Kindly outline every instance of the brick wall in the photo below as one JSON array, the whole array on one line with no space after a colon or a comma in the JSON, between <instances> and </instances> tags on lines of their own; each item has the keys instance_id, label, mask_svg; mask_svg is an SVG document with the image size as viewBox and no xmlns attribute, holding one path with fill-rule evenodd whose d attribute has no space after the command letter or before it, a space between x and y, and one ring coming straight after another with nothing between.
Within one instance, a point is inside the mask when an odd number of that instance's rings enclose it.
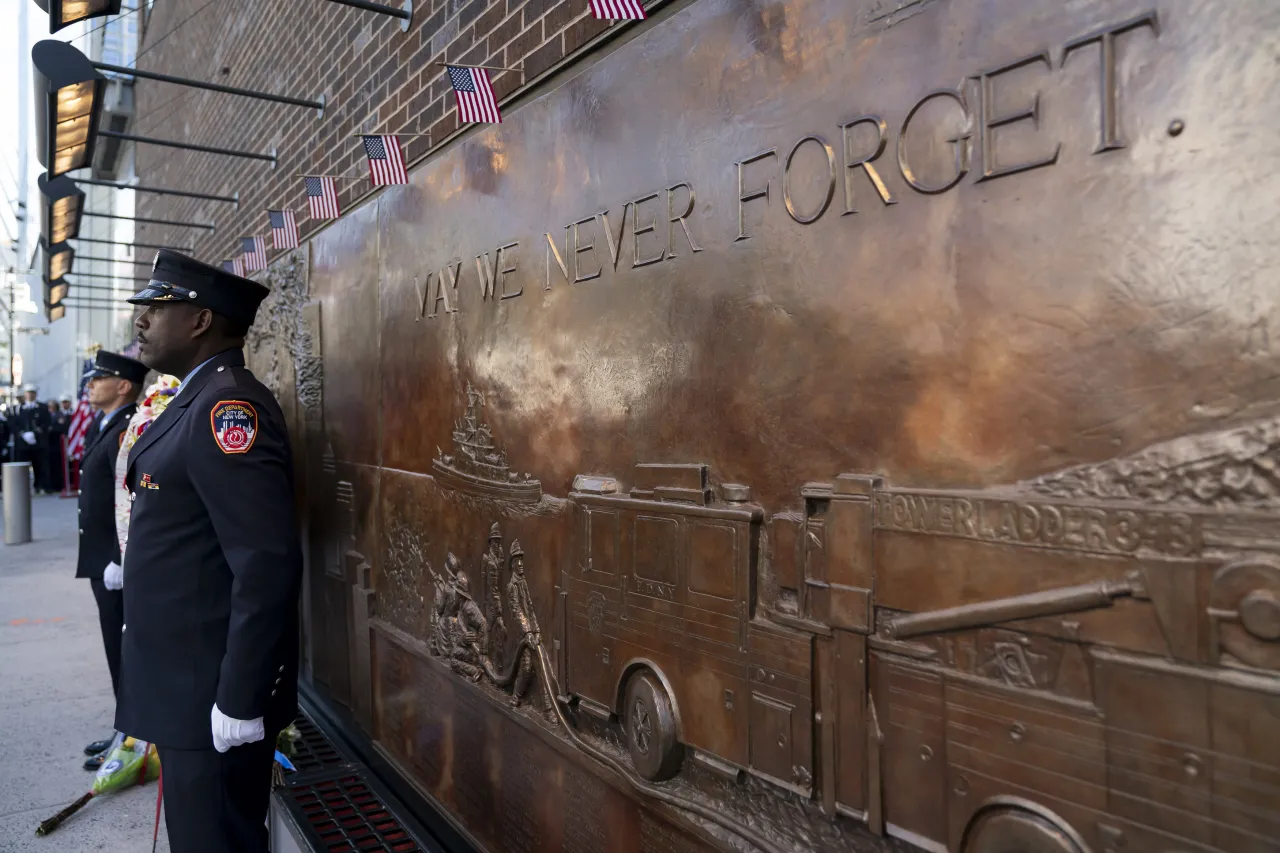
<instances>
[{"instance_id":1,"label":"brick wall","mask_svg":"<svg viewBox=\"0 0 1280 853\"><path fill-rule=\"evenodd\" d=\"M310 221L300 173L352 175L339 183L342 210L372 191L358 133L427 133L436 148L458 130L455 100L439 61L524 68L524 74L491 72L499 101L531 87L564 58L583 54L632 22L599 22L591 16L586 0L415 0L412 27L402 33L399 20L321 0L166 0L155 5L139 55L137 67L313 100L325 94L327 106L321 118L312 110L144 80L136 81L137 115L132 133L261 153L276 149L280 160L274 169L266 162L145 145L137 146L136 169L141 184L228 195L239 192L240 205L139 193L138 216L217 224L216 233L154 225L139 226L138 242L194 247L197 258L214 263L232 256L242 235L268 234L267 207L295 209L303 238L324 223ZM427 136L401 139L410 165L431 151ZM397 7L401 0L382 0Z\"/></svg>"}]
</instances>

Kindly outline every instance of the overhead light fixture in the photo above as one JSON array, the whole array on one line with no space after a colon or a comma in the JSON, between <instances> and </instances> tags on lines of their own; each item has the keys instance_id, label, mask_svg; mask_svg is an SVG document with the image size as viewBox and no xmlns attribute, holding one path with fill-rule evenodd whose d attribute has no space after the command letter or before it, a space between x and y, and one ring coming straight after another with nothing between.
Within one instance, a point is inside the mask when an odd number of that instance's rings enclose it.
<instances>
[{"instance_id":1,"label":"overhead light fixture","mask_svg":"<svg viewBox=\"0 0 1280 853\"><path fill-rule=\"evenodd\" d=\"M48 178L42 174L38 179L38 185L42 195L42 235L46 243L51 246L74 238L78 235L84 203L85 195L69 177Z\"/></svg>"},{"instance_id":2,"label":"overhead light fixture","mask_svg":"<svg viewBox=\"0 0 1280 853\"><path fill-rule=\"evenodd\" d=\"M64 242L51 245L42 240L41 245L45 258L45 268L44 273L47 281L57 281L71 271L75 253L71 246Z\"/></svg>"},{"instance_id":3,"label":"overhead light fixture","mask_svg":"<svg viewBox=\"0 0 1280 853\"><path fill-rule=\"evenodd\" d=\"M95 70L93 63L71 44L55 40L43 40L32 47L36 111L37 155L52 179L77 169L91 165L107 79Z\"/></svg>"},{"instance_id":4,"label":"overhead light fixture","mask_svg":"<svg viewBox=\"0 0 1280 853\"><path fill-rule=\"evenodd\" d=\"M49 32L52 34L69 25L87 19L119 14L121 10L122 0L35 0L37 6L49 14Z\"/></svg>"},{"instance_id":5,"label":"overhead light fixture","mask_svg":"<svg viewBox=\"0 0 1280 853\"><path fill-rule=\"evenodd\" d=\"M65 305L60 303L56 304L52 304L46 303L46 316L47 322L51 323L61 319L65 316L66 309Z\"/></svg>"},{"instance_id":6,"label":"overhead light fixture","mask_svg":"<svg viewBox=\"0 0 1280 853\"><path fill-rule=\"evenodd\" d=\"M69 290L69 284L63 281L52 281L45 279L45 302L49 305L54 305L63 301L67 295Z\"/></svg>"}]
</instances>

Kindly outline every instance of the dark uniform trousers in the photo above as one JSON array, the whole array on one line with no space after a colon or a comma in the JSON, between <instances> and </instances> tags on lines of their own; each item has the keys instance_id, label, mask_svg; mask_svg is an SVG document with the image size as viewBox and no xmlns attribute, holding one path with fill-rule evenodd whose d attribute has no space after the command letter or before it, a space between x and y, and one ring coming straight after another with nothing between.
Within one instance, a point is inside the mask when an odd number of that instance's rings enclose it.
<instances>
[{"instance_id":1,"label":"dark uniform trousers","mask_svg":"<svg viewBox=\"0 0 1280 853\"><path fill-rule=\"evenodd\" d=\"M122 680L117 705L117 729L157 745L162 763L166 821L172 853L265 853L271 767L276 736L296 715L298 636L297 604L302 575L301 552L293 510L292 461L283 417L272 394L245 369L239 350L220 354L194 374L131 449L126 482L132 502L124 584L125 616ZM223 715L240 720L264 719L265 740L218 753L213 749L210 715L215 703Z\"/></svg>"},{"instance_id":2,"label":"dark uniform trousers","mask_svg":"<svg viewBox=\"0 0 1280 853\"><path fill-rule=\"evenodd\" d=\"M124 628L124 599L122 590L108 590L101 577L91 578L91 588L97 604L100 626L114 695L118 696L119 691L122 632Z\"/></svg>"},{"instance_id":3,"label":"dark uniform trousers","mask_svg":"<svg viewBox=\"0 0 1280 853\"><path fill-rule=\"evenodd\" d=\"M105 651L114 694L119 697L122 647L122 631L125 624L123 591L106 589L103 581L104 571L109 562L121 563L121 555L115 522L115 466L122 435L136 410L136 405L130 404L115 413L105 429L100 428L100 418L86 439L78 501L79 539L76 577L89 579L97 606Z\"/></svg>"},{"instance_id":4,"label":"dark uniform trousers","mask_svg":"<svg viewBox=\"0 0 1280 853\"><path fill-rule=\"evenodd\" d=\"M172 853L259 853L268 849L268 835L264 820L268 811L275 738L270 734L262 741L235 747L223 754L211 749L188 750L158 747L163 773L163 791L166 828Z\"/></svg>"}]
</instances>

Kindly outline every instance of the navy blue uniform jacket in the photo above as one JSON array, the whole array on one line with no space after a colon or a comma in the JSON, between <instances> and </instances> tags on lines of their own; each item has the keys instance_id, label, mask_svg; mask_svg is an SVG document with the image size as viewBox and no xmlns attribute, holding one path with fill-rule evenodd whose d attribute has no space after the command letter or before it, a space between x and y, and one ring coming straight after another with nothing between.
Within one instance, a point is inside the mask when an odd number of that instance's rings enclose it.
<instances>
[{"instance_id":1,"label":"navy blue uniform jacket","mask_svg":"<svg viewBox=\"0 0 1280 853\"><path fill-rule=\"evenodd\" d=\"M136 409L136 404L129 404L117 412L105 430L96 430L86 438L86 446L81 463L78 503L79 542L76 578L101 579L108 563L120 564L121 556L115 521L115 481L117 456L123 435Z\"/></svg>"},{"instance_id":2,"label":"navy blue uniform jacket","mask_svg":"<svg viewBox=\"0 0 1280 853\"><path fill-rule=\"evenodd\" d=\"M295 524L291 453L283 416L273 395L245 368L242 351L234 350L218 355L197 372L136 442L130 453L126 485L133 497L124 566L124 616L121 684L115 726L127 734L175 749L212 749L210 713L215 702L224 714L244 721L264 717L269 740L296 715L298 640L298 600L302 571L300 544Z\"/></svg>"}]
</instances>

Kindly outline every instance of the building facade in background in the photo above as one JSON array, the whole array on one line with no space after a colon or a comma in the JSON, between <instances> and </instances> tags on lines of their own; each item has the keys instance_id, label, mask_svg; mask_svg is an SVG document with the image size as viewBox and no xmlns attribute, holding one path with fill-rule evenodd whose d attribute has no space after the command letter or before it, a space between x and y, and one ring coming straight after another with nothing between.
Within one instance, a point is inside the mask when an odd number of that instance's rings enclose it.
<instances>
[{"instance_id":1,"label":"building facade in background","mask_svg":"<svg viewBox=\"0 0 1280 853\"><path fill-rule=\"evenodd\" d=\"M96 346L117 352L133 341L132 310L121 301L135 290L135 274L147 272L133 261L150 261L150 255L133 253L134 223L125 219L85 216L82 220L73 271L66 277L71 284L67 305L91 303L83 307L69 307L63 319L47 324L41 299L42 287L38 273L29 278L36 312L16 315L22 329L15 337L16 350L23 356L24 372L22 384L36 384L43 400L77 393L83 361ZM106 22L96 18L59 32L94 60L129 67L136 58L141 24L136 14L115 17ZM133 180L133 144L102 140L93 167L71 175L127 183ZM85 211L127 217L135 216L134 193L111 188L84 184ZM117 75L109 75L107 114L121 130L131 125L133 80ZM38 234L38 222L33 222L34 233ZM34 209L40 210L37 194Z\"/></svg>"},{"instance_id":2,"label":"building facade in background","mask_svg":"<svg viewBox=\"0 0 1280 853\"><path fill-rule=\"evenodd\" d=\"M239 207L165 196L139 199L141 216L217 223L213 233L140 226L147 243L193 236L200 260L231 259L245 237L266 237L271 291L248 343L253 371L276 392L291 424L309 563L303 603L305 690L420 795L420 817L447 839L491 851L842 853L916 848L936 853L1272 852L1280 835L1280 523L1280 336L1277 65L1258 40L1280 32L1277 3L1137 0L654 0L643 22L597 20L609 0L415 0L412 25L322 0L159 2L137 58L149 68L325 102L324 112L138 81L136 133L277 156L276 163L143 146L135 154L142 183L239 197ZM326 845L396 843L394 823L323 811L352 776L344 766L299 809ZM490 66L503 122L461 126L443 63ZM400 135L408 183L374 189L359 134ZM338 175L340 218L312 220L301 175ZM302 247L271 250L267 209L295 211Z\"/></svg>"}]
</instances>

